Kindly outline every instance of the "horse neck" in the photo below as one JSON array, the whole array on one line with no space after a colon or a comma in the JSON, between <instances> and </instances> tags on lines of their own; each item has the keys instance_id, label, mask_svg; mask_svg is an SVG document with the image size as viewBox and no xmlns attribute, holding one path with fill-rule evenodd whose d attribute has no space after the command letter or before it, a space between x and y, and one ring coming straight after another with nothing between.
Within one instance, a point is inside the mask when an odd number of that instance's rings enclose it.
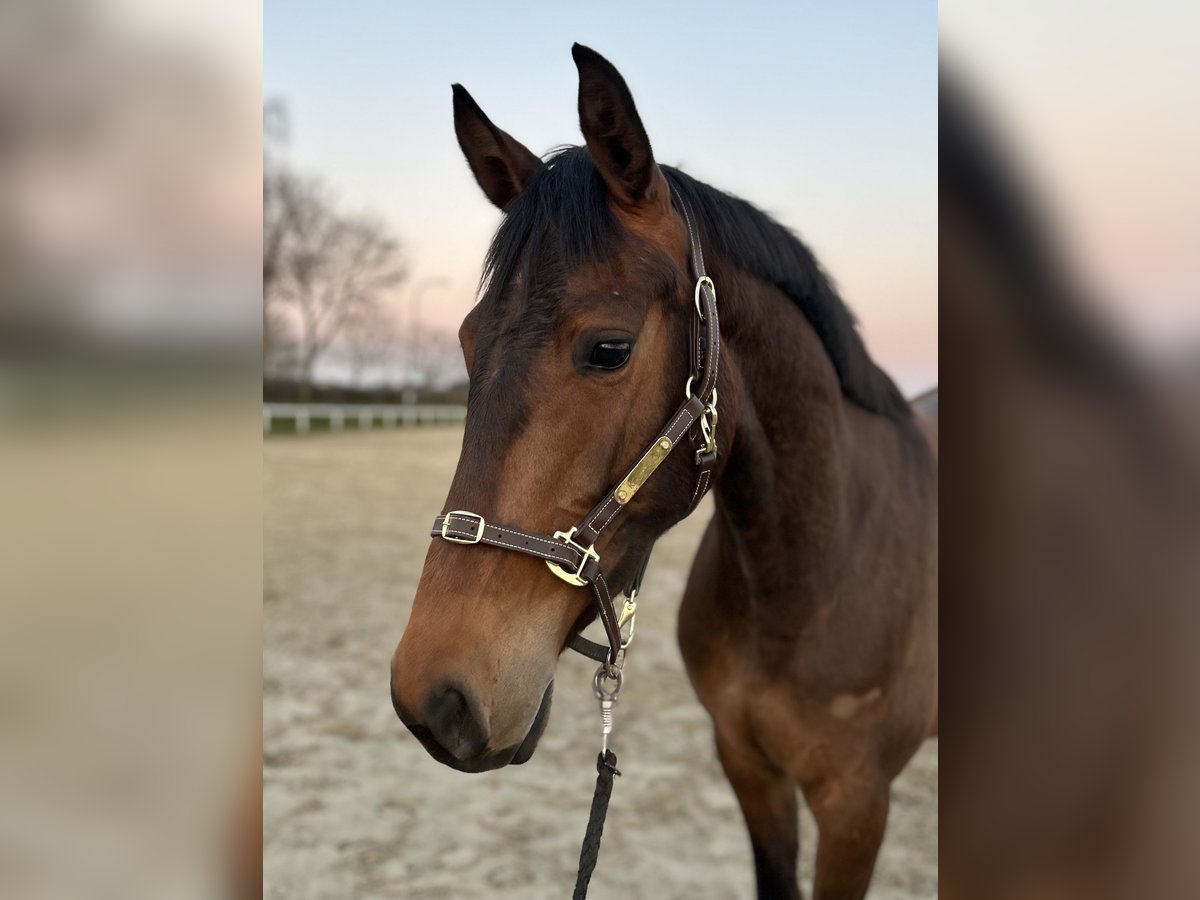
<instances>
[{"instance_id":1,"label":"horse neck","mask_svg":"<svg viewBox=\"0 0 1200 900\"><path fill-rule=\"evenodd\" d=\"M845 565L854 541L849 540L850 511L860 502L864 483L862 442L870 440L873 416L852 407L843 397L836 373L818 336L794 303L778 289L741 272L724 273L720 282L722 324L728 380L721 393L721 406L733 407L735 434L716 488L718 510L736 547L737 562L757 596L768 598L775 592L794 595L798 586L818 591L827 583L831 567ZM725 401L725 390L732 390L731 404Z\"/></svg>"}]
</instances>

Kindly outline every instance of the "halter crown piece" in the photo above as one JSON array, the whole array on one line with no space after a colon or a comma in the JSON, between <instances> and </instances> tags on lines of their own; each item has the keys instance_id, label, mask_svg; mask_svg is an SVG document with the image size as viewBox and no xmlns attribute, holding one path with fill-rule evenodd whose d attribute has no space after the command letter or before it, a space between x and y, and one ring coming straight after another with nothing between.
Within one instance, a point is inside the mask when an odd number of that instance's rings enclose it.
<instances>
[{"instance_id":1,"label":"halter crown piece","mask_svg":"<svg viewBox=\"0 0 1200 900\"><path fill-rule=\"evenodd\" d=\"M689 209L675 190L672 196L688 228L693 272L696 279L690 344L691 372L684 389L685 399L637 461L578 524L550 536L488 521L481 514L465 510L453 510L435 518L429 536L464 545L484 544L543 558L552 573L574 586L590 585L608 641L607 647L575 634L567 644L572 649L603 664L607 675L612 677L619 655L632 636L635 600L652 547L648 547L626 593L627 599L619 615L609 585L605 579L595 545L599 537L675 448L691 433L695 450L696 482L686 515L692 513L709 488L716 461L717 390L720 338L715 286L705 272L701 244ZM621 629L628 621L631 631L624 637Z\"/></svg>"}]
</instances>

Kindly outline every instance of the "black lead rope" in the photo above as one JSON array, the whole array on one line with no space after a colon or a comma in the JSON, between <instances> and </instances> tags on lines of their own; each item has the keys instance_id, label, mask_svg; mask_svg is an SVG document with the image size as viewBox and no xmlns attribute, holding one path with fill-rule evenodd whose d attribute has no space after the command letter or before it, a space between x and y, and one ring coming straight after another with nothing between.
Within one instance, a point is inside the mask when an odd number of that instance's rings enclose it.
<instances>
[{"instance_id":1,"label":"black lead rope","mask_svg":"<svg viewBox=\"0 0 1200 900\"><path fill-rule=\"evenodd\" d=\"M622 773L616 768L617 758L607 745L613 724L613 708L623 683L624 649L615 666L602 664L593 678L593 693L600 702L602 721L602 749L597 758L596 766L598 774L587 827L581 848L578 874L573 895L574 900L584 900L591 877L596 866L614 778Z\"/></svg>"},{"instance_id":2,"label":"black lead rope","mask_svg":"<svg viewBox=\"0 0 1200 900\"><path fill-rule=\"evenodd\" d=\"M599 850L611 794L614 777L621 774L616 767L617 757L610 749L597 756L597 770L598 774L587 827L581 848L578 874L572 900L585 900L589 883L597 862Z\"/></svg>"}]
</instances>

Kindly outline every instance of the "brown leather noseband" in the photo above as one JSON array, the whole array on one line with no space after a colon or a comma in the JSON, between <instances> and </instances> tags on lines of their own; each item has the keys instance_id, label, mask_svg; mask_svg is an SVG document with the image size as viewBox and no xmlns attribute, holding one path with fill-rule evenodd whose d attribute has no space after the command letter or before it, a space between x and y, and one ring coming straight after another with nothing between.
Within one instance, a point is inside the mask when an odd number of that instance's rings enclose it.
<instances>
[{"instance_id":1,"label":"brown leather noseband","mask_svg":"<svg viewBox=\"0 0 1200 900\"><path fill-rule=\"evenodd\" d=\"M575 635L568 643L571 648L609 667L616 663L621 649L628 641L622 634L622 626L633 614L637 592L652 548L648 546L631 584L626 590L626 603L621 615L617 613L611 590L603 574L595 544L603 532L632 499L653 472L690 433L695 452L696 482L685 516L691 513L710 487L716 460L717 393L716 388L720 348L720 335L715 286L705 272L702 250L693 219L681 197L673 191L673 198L687 225L695 285L690 354L691 374L684 389L685 399L622 479L608 491L579 524L551 536L486 521L482 515L464 510L453 510L435 518L430 536L465 545L485 544L542 558L556 576L576 586L590 585L609 642L607 647Z\"/></svg>"}]
</instances>

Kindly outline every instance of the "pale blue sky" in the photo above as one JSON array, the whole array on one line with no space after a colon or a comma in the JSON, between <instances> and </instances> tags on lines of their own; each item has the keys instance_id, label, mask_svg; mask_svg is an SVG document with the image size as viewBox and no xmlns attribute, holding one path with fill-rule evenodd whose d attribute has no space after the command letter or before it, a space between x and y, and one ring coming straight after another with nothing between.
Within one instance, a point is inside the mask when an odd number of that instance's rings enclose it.
<instances>
[{"instance_id":1,"label":"pale blue sky","mask_svg":"<svg viewBox=\"0 0 1200 900\"><path fill-rule=\"evenodd\" d=\"M560 144L581 142L576 115L577 78L569 47L578 40L610 58L630 85L658 159L753 201L799 233L814 249L858 315L871 350L909 392L934 383L937 371L937 14L934 2L796 3L531 3L267 2L264 11L264 94L286 99L292 115L291 158L298 167L320 174L351 204L386 216L405 244L416 278L439 275L451 280L451 288L427 292L423 304L427 318L453 328L470 307L482 257L500 215L477 189L457 146L452 128L450 83L461 81L495 122L539 154Z\"/></svg>"}]
</instances>

